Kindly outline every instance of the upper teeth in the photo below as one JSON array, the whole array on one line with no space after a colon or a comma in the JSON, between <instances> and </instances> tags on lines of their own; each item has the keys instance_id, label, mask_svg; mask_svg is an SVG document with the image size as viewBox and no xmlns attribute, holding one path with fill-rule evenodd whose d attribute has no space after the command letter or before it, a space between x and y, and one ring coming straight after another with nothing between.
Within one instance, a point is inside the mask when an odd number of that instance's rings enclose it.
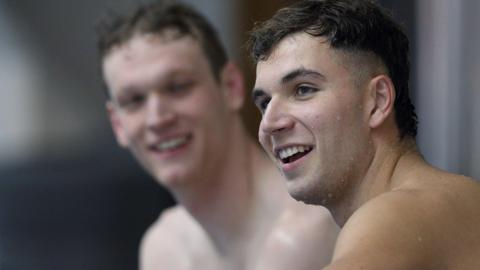
<instances>
[{"instance_id":1,"label":"upper teeth","mask_svg":"<svg viewBox=\"0 0 480 270\"><path fill-rule=\"evenodd\" d=\"M311 147L303 146L292 146L294 147L289 147L282 149L278 152L279 157L282 159L287 158L296 154L299 153L307 151L311 149Z\"/></svg>"},{"instance_id":2,"label":"upper teeth","mask_svg":"<svg viewBox=\"0 0 480 270\"><path fill-rule=\"evenodd\" d=\"M187 136L184 136L184 137L172 139L163 142L158 145L157 148L160 150L168 150L179 146L183 144L187 141Z\"/></svg>"}]
</instances>

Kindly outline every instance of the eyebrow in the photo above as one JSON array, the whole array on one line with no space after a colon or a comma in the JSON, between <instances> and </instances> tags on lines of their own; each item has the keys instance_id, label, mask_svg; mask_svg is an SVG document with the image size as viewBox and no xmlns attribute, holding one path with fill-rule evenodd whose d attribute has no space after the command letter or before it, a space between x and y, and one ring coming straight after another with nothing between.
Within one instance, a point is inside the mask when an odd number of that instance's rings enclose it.
<instances>
[{"instance_id":1,"label":"eyebrow","mask_svg":"<svg viewBox=\"0 0 480 270\"><path fill-rule=\"evenodd\" d=\"M318 77L322 79L325 79L325 76L322 74L314 70L306 69L303 67L301 67L290 72L283 76L280 81L282 83L280 84L285 84L299 77L303 77L308 76Z\"/></svg>"}]
</instances>

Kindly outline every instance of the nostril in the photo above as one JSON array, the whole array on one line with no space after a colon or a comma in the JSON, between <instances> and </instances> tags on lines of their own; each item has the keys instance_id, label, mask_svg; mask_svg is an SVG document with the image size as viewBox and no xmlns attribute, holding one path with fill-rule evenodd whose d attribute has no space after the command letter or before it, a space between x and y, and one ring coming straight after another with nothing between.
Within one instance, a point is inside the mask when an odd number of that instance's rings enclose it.
<instances>
[{"instance_id":1,"label":"nostril","mask_svg":"<svg viewBox=\"0 0 480 270\"><path fill-rule=\"evenodd\" d=\"M176 117L174 113L172 112L158 112L154 113L150 113L148 117L146 122L148 127L154 129L162 129L171 126L175 121Z\"/></svg>"}]
</instances>

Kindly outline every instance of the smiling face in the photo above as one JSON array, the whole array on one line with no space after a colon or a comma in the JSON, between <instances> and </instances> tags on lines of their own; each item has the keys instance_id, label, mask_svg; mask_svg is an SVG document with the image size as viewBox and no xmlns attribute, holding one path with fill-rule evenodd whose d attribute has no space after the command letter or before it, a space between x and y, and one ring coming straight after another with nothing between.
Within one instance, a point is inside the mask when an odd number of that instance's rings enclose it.
<instances>
[{"instance_id":1,"label":"smiling face","mask_svg":"<svg viewBox=\"0 0 480 270\"><path fill-rule=\"evenodd\" d=\"M227 94L223 73L219 83L214 76L198 41L188 36L172 39L166 39L161 36L145 35L137 35L126 43L113 48L103 61L103 73L112 98L107 104L113 129L120 145L129 149L137 159L159 182L171 189L189 183L190 178L196 180L207 177L204 172L212 172L222 159L226 145L230 112L238 109L240 103L225 100L232 97Z\"/></svg>"},{"instance_id":2,"label":"smiling face","mask_svg":"<svg viewBox=\"0 0 480 270\"><path fill-rule=\"evenodd\" d=\"M259 130L259 139L262 146L276 164L286 178L288 191L294 198L309 203L327 205L341 199L364 173L371 159L368 119L370 113L365 109L366 95L367 91L363 91L364 83L359 83L347 67L344 55L333 49L320 37L313 37L304 33L298 33L285 38L276 45L267 59L257 64L257 77L253 94L254 101L262 113L262 118Z\"/></svg>"}]
</instances>

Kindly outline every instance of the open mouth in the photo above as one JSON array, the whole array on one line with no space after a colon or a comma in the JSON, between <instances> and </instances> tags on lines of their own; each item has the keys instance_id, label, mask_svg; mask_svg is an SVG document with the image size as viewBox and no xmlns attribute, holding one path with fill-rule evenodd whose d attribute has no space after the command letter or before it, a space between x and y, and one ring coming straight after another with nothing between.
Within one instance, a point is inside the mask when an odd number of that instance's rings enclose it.
<instances>
[{"instance_id":1,"label":"open mouth","mask_svg":"<svg viewBox=\"0 0 480 270\"><path fill-rule=\"evenodd\" d=\"M277 157L282 163L286 164L291 163L301 158L309 153L313 148L312 146L291 146L293 147L289 147L283 148L277 151Z\"/></svg>"},{"instance_id":2,"label":"open mouth","mask_svg":"<svg viewBox=\"0 0 480 270\"><path fill-rule=\"evenodd\" d=\"M191 138L191 135L184 135L186 136L172 138L168 140L163 141L157 144L152 146L151 149L161 152L172 151L182 147L182 146L186 145Z\"/></svg>"}]
</instances>

